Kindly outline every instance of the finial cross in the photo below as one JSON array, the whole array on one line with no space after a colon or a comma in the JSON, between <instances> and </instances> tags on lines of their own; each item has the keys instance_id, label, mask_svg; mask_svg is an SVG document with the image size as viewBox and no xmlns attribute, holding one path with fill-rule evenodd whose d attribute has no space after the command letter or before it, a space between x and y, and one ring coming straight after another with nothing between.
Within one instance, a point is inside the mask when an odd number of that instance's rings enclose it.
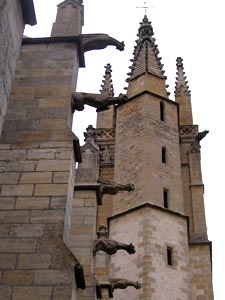
<instances>
[{"instance_id":1,"label":"finial cross","mask_svg":"<svg viewBox=\"0 0 225 300\"><path fill-rule=\"evenodd\" d=\"M138 8L145 9L145 16L147 11L147 10L149 7L147 5L146 1L144 1L144 5L140 7L135 7Z\"/></svg>"}]
</instances>

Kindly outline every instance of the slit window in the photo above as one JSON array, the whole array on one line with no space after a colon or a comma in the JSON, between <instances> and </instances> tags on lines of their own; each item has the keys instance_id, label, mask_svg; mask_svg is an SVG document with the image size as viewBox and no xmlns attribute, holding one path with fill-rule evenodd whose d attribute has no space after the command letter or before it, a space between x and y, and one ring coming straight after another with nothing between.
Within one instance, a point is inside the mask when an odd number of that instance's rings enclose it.
<instances>
[{"instance_id":1,"label":"slit window","mask_svg":"<svg viewBox=\"0 0 225 300\"><path fill-rule=\"evenodd\" d=\"M167 161L167 149L164 147L162 147L162 163L166 163Z\"/></svg>"},{"instance_id":2,"label":"slit window","mask_svg":"<svg viewBox=\"0 0 225 300\"><path fill-rule=\"evenodd\" d=\"M173 265L173 248L171 247L167 247L167 264L171 266Z\"/></svg>"},{"instance_id":3,"label":"slit window","mask_svg":"<svg viewBox=\"0 0 225 300\"><path fill-rule=\"evenodd\" d=\"M164 204L164 208L167 208L168 210L169 206L169 193L168 189L163 189L163 196Z\"/></svg>"},{"instance_id":4,"label":"slit window","mask_svg":"<svg viewBox=\"0 0 225 300\"><path fill-rule=\"evenodd\" d=\"M160 105L160 119L161 121L165 121L165 107L163 102L161 100Z\"/></svg>"}]
</instances>

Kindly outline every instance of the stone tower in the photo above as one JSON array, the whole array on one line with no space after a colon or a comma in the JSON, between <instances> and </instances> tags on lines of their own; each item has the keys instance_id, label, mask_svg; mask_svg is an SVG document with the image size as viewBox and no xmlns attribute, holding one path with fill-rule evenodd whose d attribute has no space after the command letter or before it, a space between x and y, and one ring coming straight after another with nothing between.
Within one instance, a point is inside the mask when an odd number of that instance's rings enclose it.
<instances>
[{"instance_id":1,"label":"stone tower","mask_svg":"<svg viewBox=\"0 0 225 300\"><path fill-rule=\"evenodd\" d=\"M131 69L128 80L127 101L98 114L95 142L101 148L99 179L104 180L110 180L123 185L134 184L135 190L129 193L125 192L118 193L110 199L108 194L103 199L102 207L98 211L98 225L102 224L108 225L109 239L135 245L136 252L132 257L121 251L111 256L107 265L109 278L124 278L141 283L142 287L138 292L129 287L126 291L117 289L114 293L114 297L118 299L184 299L213 299L211 264L211 243L207 237L203 195L204 189L201 176L200 155L200 141L208 132L198 132L198 125L193 125L191 103L191 96L185 75L182 58L177 58L177 74L175 90L175 101L171 101L167 92L166 79L160 59L158 47L155 40L151 23L145 15L138 30L138 38L134 50ZM112 95L112 81L108 81L108 96ZM109 67L106 67L106 73L105 78L109 78ZM104 220L107 211L108 218ZM104 79L103 92L106 81Z\"/></svg>"},{"instance_id":2,"label":"stone tower","mask_svg":"<svg viewBox=\"0 0 225 300\"><path fill-rule=\"evenodd\" d=\"M0 15L12 23L6 35L4 30L0 31L0 41L6 38L14 43L13 47L7 47L7 43L3 43L5 64L0 65L4 90L0 90L1 117L0 124L0 300L90 300L115 298L125 300L170 299L213 300L211 269L211 244L207 237L203 196L204 188L201 177L200 154L200 141L208 132L200 132L192 120L191 97L185 75L182 58L177 58L177 75L174 102L169 99L165 77L151 23L145 15L140 25L129 76L127 94L115 97L112 80L112 66L107 64L100 94L76 93L76 86L79 67L85 67L84 52L112 45L123 51L124 44L105 34L82 34L83 10L83 0L66 0L59 4L56 20L53 26L51 37L39 38L22 38L24 23L35 24L33 1L11 0L0 3ZM90 125L85 133L85 145L80 147L78 139L72 131L73 112L83 110L85 104L97 107L97 129Z\"/></svg>"}]
</instances>

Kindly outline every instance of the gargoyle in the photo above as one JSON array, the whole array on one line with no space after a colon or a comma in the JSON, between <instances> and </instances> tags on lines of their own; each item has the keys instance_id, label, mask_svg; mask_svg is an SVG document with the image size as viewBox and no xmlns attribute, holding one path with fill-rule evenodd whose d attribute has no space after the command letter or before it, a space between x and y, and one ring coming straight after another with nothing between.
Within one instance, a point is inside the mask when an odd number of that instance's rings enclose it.
<instances>
[{"instance_id":1,"label":"gargoyle","mask_svg":"<svg viewBox=\"0 0 225 300\"><path fill-rule=\"evenodd\" d=\"M191 148L191 152L197 152L201 149L200 142L209 132L210 131L206 130L202 132L199 132L195 138L195 141L192 143Z\"/></svg>"},{"instance_id":2,"label":"gargoyle","mask_svg":"<svg viewBox=\"0 0 225 300\"><path fill-rule=\"evenodd\" d=\"M123 51L124 49L124 42L120 42L106 34L82 34L82 38L85 52L93 50L103 49L107 47L108 46L115 46L117 50Z\"/></svg>"},{"instance_id":3,"label":"gargoyle","mask_svg":"<svg viewBox=\"0 0 225 300\"><path fill-rule=\"evenodd\" d=\"M109 105L121 104L125 103L128 99L126 95L122 94L121 94L117 97L112 97L101 94L83 93L74 92L73 94L72 92L72 109L73 113L76 110L81 111L85 108L84 107L85 104L90 106L95 107L97 112L109 109Z\"/></svg>"},{"instance_id":4,"label":"gargoyle","mask_svg":"<svg viewBox=\"0 0 225 300\"><path fill-rule=\"evenodd\" d=\"M202 132L201 133L200 131L196 137L196 141L199 143L209 132L210 131L206 130Z\"/></svg>"},{"instance_id":5,"label":"gargoyle","mask_svg":"<svg viewBox=\"0 0 225 300\"><path fill-rule=\"evenodd\" d=\"M112 278L110 279L109 280L109 281L112 286L112 290L119 289L125 289L130 286L132 286L137 289L140 289L141 288L141 284L137 281L135 282L130 280L118 278Z\"/></svg>"},{"instance_id":6,"label":"gargoyle","mask_svg":"<svg viewBox=\"0 0 225 300\"><path fill-rule=\"evenodd\" d=\"M96 252L101 251L102 251L108 254L109 255L115 254L118 250L124 250L128 252L129 254L133 254L137 251L135 251L135 247L130 243L129 245L105 238L101 238L94 241L94 244L93 253L95 257Z\"/></svg>"},{"instance_id":7,"label":"gargoyle","mask_svg":"<svg viewBox=\"0 0 225 300\"><path fill-rule=\"evenodd\" d=\"M132 184L122 185L112 181L108 181L104 180L106 181L98 181L99 184L100 182L100 193L101 195L105 194L116 195L118 192L123 191L127 191L129 192L134 190L134 185Z\"/></svg>"}]
</instances>

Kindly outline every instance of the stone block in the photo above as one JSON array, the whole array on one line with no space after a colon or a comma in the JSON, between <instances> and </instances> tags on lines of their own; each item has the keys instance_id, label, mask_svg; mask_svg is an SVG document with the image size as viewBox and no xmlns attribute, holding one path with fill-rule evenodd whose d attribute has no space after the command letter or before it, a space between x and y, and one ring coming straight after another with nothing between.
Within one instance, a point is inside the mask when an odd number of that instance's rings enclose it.
<instances>
[{"instance_id":1,"label":"stone block","mask_svg":"<svg viewBox=\"0 0 225 300\"><path fill-rule=\"evenodd\" d=\"M26 172L21 175L20 183L51 183L52 181L52 173L50 172Z\"/></svg>"},{"instance_id":2,"label":"stone block","mask_svg":"<svg viewBox=\"0 0 225 300\"><path fill-rule=\"evenodd\" d=\"M0 224L0 237L8 237L10 232L11 226L11 224Z\"/></svg>"},{"instance_id":3,"label":"stone block","mask_svg":"<svg viewBox=\"0 0 225 300\"><path fill-rule=\"evenodd\" d=\"M41 120L40 124L40 128L44 130L53 130L62 129L67 127L67 122L66 120L58 119L47 119L45 120Z\"/></svg>"},{"instance_id":4,"label":"stone block","mask_svg":"<svg viewBox=\"0 0 225 300\"><path fill-rule=\"evenodd\" d=\"M13 224L11 228L10 235L12 237L39 237L43 236L44 232L44 224Z\"/></svg>"},{"instance_id":5,"label":"stone block","mask_svg":"<svg viewBox=\"0 0 225 300\"><path fill-rule=\"evenodd\" d=\"M17 255L15 254L4 254L3 252L0 256L0 270L7 269L14 269L16 265L17 259Z\"/></svg>"},{"instance_id":6,"label":"stone block","mask_svg":"<svg viewBox=\"0 0 225 300\"><path fill-rule=\"evenodd\" d=\"M68 286L56 286L55 288L54 286L53 298L54 300L71 299L72 291L72 287Z\"/></svg>"},{"instance_id":7,"label":"stone block","mask_svg":"<svg viewBox=\"0 0 225 300\"><path fill-rule=\"evenodd\" d=\"M51 108L60 107L64 107L68 105L68 100L69 102L68 98L60 98L54 97L56 98L40 98L38 101L38 107L41 108Z\"/></svg>"},{"instance_id":8,"label":"stone block","mask_svg":"<svg viewBox=\"0 0 225 300\"><path fill-rule=\"evenodd\" d=\"M3 223L25 223L29 222L30 216L30 212L28 211L0 211L0 222Z\"/></svg>"},{"instance_id":9,"label":"stone block","mask_svg":"<svg viewBox=\"0 0 225 300\"><path fill-rule=\"evenodd\" d=\"M37 160L42 159L53 159L55 156L55 150L53 149L31 149L33 150L28 150L27 156L27 160L28 159L34 160L39 159Z\"/></svg>"},{"instance_id":10,"label":"stone block","mask_svg":"<svg viewBox=\"0 0 225 300\"><path fill-rule=\"evenodd\" d=\"M67 194L67 190L68 188L67 184L38 184L35 186L34 195L37 196L62 196Z\"/></svg>"},{"instance_id":11,"label":"stone block","mask_svg":"<svg viewBox=\"0 0 225 300\"><path fill-rule=\"evenodd\" d=\"M0 184L14 184L18 183L19 179L19 175L21 174L17 173L0 173Z\"/></svg>"},{"instance_id":12,"label":"stone block","mask_svg":"<svg viewBox=\"0 0 225 300\"><path fill-rule=\"evenodd\" d=\"M10 300L11 298L12 288L8 286L2 286L1 284L0 289L0 300Z\"/></svg>"},{"instance_id":13,"label":"stone block","mask_svg":"<svg viewBox=\"0 0 225 300\"><path fill-rule=\"evenodd\" d=\"M89 225L79 225L75 224L77 225L73 225L72 224L70 233L73 234L93 234L93 226L88 224Z\"/></svg>"},{"instance_id":14,"label":"stone block","mask_svg":"<svg viewBox=\"0 0 225 300\"><path fill-rule=\"evenodd\" d=\"M72 270L72 266L70 271L58 270L39 270L35 271L34 280L34 284L39 285L69 285L72 283L73 275Z\"/></svg>"},{"instance_id":15,"label":"stone block","mask_svg":"<svg viewBox=\"0 0 225 300\"><path fill-rule=\"evenodd\" d=\"M49 205L49 197L18 197L17 199L15 208L18 209L47 209Z\"/></svg>"},{"instance_id":16,"label":"stone block","mask_svg":"<svg viewBox=\"0 0 225 300\"><path fill-rule=\"evenodd\" d=\"M26 150L0 150L0 161L2 161L7 160L5 161L14 160L24 160L26 157Z\"/></svg>"},{"instance_id":17,"label":"stone block","mask_svg":"<svg viewBox=\"0 0 225 300\"><path fill-rule=\"evenodd\" d=\"M50 268L51 264L52 255L50 254L20 254L18 257L18 259L17 268L22 269L46 269Z\"/></svg>"},{"instance_id":18,"label":"stone block","mask_svg":"<svg viewBox=\"0 0 225 300\"><path fill-rule=\"evenodd\" d=\"M32 270L8 270L3 273L2 284L8 286L23 285L23 286L32 284L34 271Z\"/></svg>"},{"instance_id":19,"label":"stone block","mask_svg":"<svg viewBox=\"0 0 225 300\"><path fill-rule=\"evenodd\" d=\"M56 171L54 172L61 171L69 171L70 169L70 160L40 160L37 165L37 171Z\"/></svg>"},{"instance_id":20,"label":"stone block","mask_svg":"<svg viewBox=\"0 0 225 300\"><path fill-rule=\"evenodd\" d=\"M32 211L31 214L31 222L34 223L57 223L64 222L64 210L60 209L62 210L54 210L36 211Z\"/></svg>"},{"instance_id":21,"label":"stone block","mask_svg":"<svg viewBox=\"0 0 225 300\"><path fill-rule=\"evenodd\" d=\"M41 149L44 148L48 148L46 149L51 148L71 148L73 145L72 141L70 142L66 142L62 141L64 142L46 142L40 143L40 147Z\"/></svg>"},{"instance_id":22,"label":"stone block","mask_svg":"<svg viewBox=\"0 0 225 300\"><path fill-rule=\"evenodd\" d=\"M51 297L52 291L52 287L48 286L44 286L38 287L40 286L22 287L16 287L18 286L14 287L12 296L12 300L41 300L50 300L53 298Z\"/></svg>"},{"instance_id":23,"label":"stone block","mask_svg":"<svg viewBox=\"0 0 225 300\"><path fill-rule=\"evenodd\" d=\"M14 238L2 238L0 245L0 252L5 253L33 253L35 250L36 245L37 241L36 239L26 238L22 238L18 239Z\"/></svg>"},{"instance_id":24,"label":"stone block","mask_svg":"<svg viewBox=\"0 0 225 300\"><path fill-rule=\"evenodd\" d=\"M68 176L69 176L68 172L54 172L53 179L53 183L68 183Z\"/></svg>"},{"instance_id":25,"label":"stone block","mask_svg":"<svg viewBox=\"0 0 225 300\"><path fill-rule=\"evenodd\" d=\"M51 97L49 98L58 97L70 97L71 93L71 89L69 85L67 86L63 86L57 85L59 86L38 86L34 87L35 91L35 96L38 97Z\"/></svg>"},{"instance_id":26,"label":"stone block","mask_svg":"<svg viewBox=\"0 0 225 300\"><path fill-rule=\"evenodd\" d=\"M69 148L65 149L58 149L56 152L56 159L71 159L71 155L72 153L71 149L67 149Z\"/></svg>"},{"instance_id":27,"label":"stone block","mask_svg":"<svg viewBox=\"0 0 225 300\"><path fill-rule=\"evenodd\" d=\"M79 216L93 216L95 213L95 211L93 207L73 207L73 212L72 214L74 217L78 215Z\"/></svg>"},{"instance_id":28,"label":"stone block","mask_svg":"<svg viewBox=\"0 0 225 300\"><path fill-rule=\"evenodd\" d=\"M67 197L52 197L51 199L50 208L53 209L64 208L66 207Z\"/></svg>"},{"instance_id":29,"label":"stone block","mask_svg":"<svg viewBox=\"0 0 225 300\"><path fill-rule=\"evenodd\" d=\"M0 172L15 172L13 171L19 172L34 171L35 167L37 162L33 161L25 161L21 160L19 161L0 161Z\"/></svg>"},{"instance_id":30,"label":"stone block","mask_svg":"<svg viewBox=\"0 0 225 300\"><path fill-rule=\"evenodd\" d=\"M0 206L0 210L10 210L14 208L15 202L15 198L11 197L1 197Z\"/></svg>"},{"instance_id":31,"label":"stone block","mask_svg":"<svg viewBox=\"0 0 225 300\"><path fill-rule=\"evenodd\" d=\"M18 185L3 185L2 188L1 195L4 196L32 196L33 192L34 186L33 184L20 184Z\"/></svg>"}]
</instances>

